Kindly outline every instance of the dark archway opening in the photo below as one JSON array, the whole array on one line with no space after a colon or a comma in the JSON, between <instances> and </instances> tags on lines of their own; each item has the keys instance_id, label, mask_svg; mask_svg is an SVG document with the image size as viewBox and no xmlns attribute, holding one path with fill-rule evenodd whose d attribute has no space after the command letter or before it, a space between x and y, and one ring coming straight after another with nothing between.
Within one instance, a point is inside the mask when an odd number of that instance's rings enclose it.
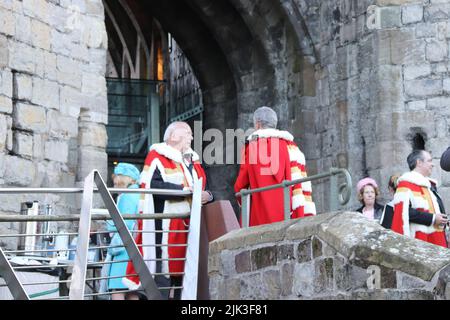
<instances>
[{"instance_id":1,"label":"dark archway opening","mask_svg":"<svg viewBox=\"0 0 450 320\"><path fill-rule=\"evenodd\" d=\"M416 133L412 139L412 144L413 150L425 150L425 140L422 134L418 133Z\"/></svg>"}]
</instances>

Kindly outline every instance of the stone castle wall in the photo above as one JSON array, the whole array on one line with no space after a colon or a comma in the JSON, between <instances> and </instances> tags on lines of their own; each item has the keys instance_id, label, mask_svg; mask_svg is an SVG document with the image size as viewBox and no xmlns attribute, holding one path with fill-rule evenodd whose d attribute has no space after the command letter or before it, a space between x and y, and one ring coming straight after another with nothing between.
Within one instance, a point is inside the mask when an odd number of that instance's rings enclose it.
<instances>
[{"instance_id":1,"label":"stone castle wall","mask_svg":"<svg viewBox=\"0 0 450 320\"><path fill-rule=\"evenodd\" d=\"M0 5L0 185L24 187L73 187L80 184L91 170L97 168L105 178L107 162L105 150L107 139L105 127L108 112L105 77L107 38L104 23L104 10L101 0L76 1L14 0L1 0ZM37 200L54 206L54 211L60 214L74 212L79 204L75 196L42 195L14 196L0 196L0 213L19 213L21 202ZM13 228L1 232L12 232Z\"/></svg>"},{"instance_id":2,"label":"stone castle wall","mask_svg":"<svg viewBox=\"0 0 450 320\"><path fill-rule=\"evenodd\" d=\"M368 220L355 212L335 212L312 217L233 231L211 243L209 251L209 270L211 299L384 299L450 299L450 254L448 250L419 240L408 238L385 229L376 223Z\"/></svg>"}]
</instances>

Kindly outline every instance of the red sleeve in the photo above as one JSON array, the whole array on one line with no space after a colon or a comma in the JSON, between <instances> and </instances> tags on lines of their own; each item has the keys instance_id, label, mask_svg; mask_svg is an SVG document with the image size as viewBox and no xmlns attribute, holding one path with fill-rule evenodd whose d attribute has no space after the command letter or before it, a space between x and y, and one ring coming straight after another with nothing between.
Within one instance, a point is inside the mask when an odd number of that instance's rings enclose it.
<instances>
[{"instance_id":1,"label":"red sleeve","mask_svg":"<svg viewBox=\"0 0 450 320\"><path fill-rule=\"evenodd\" d=\"M236 181L234 187L235 192L238 192L245 188L249 187L248 166L248 143L243 149L242 153L241 154L241 159L240 170Z\"/></svg>"}]
</instances>

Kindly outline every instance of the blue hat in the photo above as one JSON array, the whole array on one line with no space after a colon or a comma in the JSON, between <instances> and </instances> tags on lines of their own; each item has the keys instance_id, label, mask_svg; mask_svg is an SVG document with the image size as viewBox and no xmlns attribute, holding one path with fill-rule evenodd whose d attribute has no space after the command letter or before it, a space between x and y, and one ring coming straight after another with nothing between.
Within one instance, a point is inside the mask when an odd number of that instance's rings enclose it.
<instances>
[{"instance_id":1,"label":"blue hat","mask_svg":"<svg viewBox=\"0 0 450 320\"><path fill-rule=\"evenodd\" d=\"M139 181L140 177L140 173L138 169L133 165L128 163L119 163L114 169L114 174L117 175L122 175L131 177L134 181Z\"/></svg>"}]
</instances>

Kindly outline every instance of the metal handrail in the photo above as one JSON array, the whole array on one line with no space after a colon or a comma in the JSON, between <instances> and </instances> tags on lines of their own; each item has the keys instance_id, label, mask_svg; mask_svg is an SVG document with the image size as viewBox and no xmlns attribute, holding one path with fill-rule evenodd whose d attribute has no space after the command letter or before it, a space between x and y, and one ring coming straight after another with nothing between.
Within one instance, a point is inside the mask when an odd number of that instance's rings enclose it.
<instances>
[{"instance_id":1,"label":"metal handrail","mask_svg":"<svg viewBox=\"0 0 450 320\"><path fill-rule=\"evenodd\" d=\"M16 234L2 235L2 237L23 236L45 236L78 235L77 249L56 249L35 250L31 249L10 251L3 251L0 247L0 274L5 280L5 285L9 288L15 299L27 300L33 297L25 292L22 286L35 285L30 283L23 284L18 279L14 270L24 270L45 268L49 269L69 267L72 272L72 279L55 282L41 282L34 284L70 283L69 299L82 299L89 296L96 296L83 293L85 282L106 279L107 277L86 278L87 266L117 263L119 261L90 263L87 259L88 250L125 247L130 259L122 262L132 262L141 281L142 287L149 299L161 299L162 297L152 276L169 274L159 273L151 274L145 262L168 261L180 260L191 266L187 271L179 274L189 281L189 285L180 287L183 288L182 297L189 299L196 299L196 284L197 278L198 252L189 248L190 244L197 241L200 223L201 193L201 180L195 182L193 192L187 191L156 189L139 189L107 188L98 171L93 170L85 180L84 188L0 188L0 194L8 194L19 193L23 194L42 193L83 193L81 210L81 214L61 215L0 215L0 222L42 222L75 221L79 222L78 233L64 232L63 234L55 233ZM135 232L128 230L125 224L125 220L157 219L184 219L191 218L190 225L196 225L196 231L186 230L178 230L174 232L188 234L188 244L162 244L136 245L132 236ZM147 194L179 196L183 197L188 196L193 197L191 212L183 213L128 214L121 216L112 198L112 193L124 193ZM47 265L11 266L5 254L10 253L26 253L41 252L52 253L57 252L65 252L76 251L75 259L72 264L60 265ZM116 231L102 231L94 233L119 233L124 246L101 246L91 247L88 242L90 231L90 223L94 220L112 220L116 227ZM188 252L186 258L170 258L144 259L139 251L139 247L163 247L166 246L187 247ZM94 192L99 192L106 208L105 213L93 213L92 202ZM135 233L155 233L173 232L166 230L154 230L150 231L141 231ZM173 285L167 289L174 289ZM198 244L194 247L198 248Z\"/></svg>"},{"instance_id":2,"label":"metal handrail","mask_svg":"<svg viewBox=\"0 0 450 320\"><path fill-rule=\"evenodd\" d=\"M0 222L57 222L80 221L80 214L72 214L70 215L39 215L35 216L21 215L0 215ZM171 219L182 219L190 217L190 213L174 214L166 213L168 214L128 214L123 216L124 220L152 219L156 220ZM105 214L96 214L91 216L91 220L96 221L110 220L113 218L109 215Z\"/></svg>"},{"instance_id":3,"label":"metal handrail","mask_svg":"<svg viewBox=\"0 0 450 320\"><path fill-rule=\"evenodd\" d=\"M22 194L20 193L35 194L50 193L54 194L75 193L83 193L84 188L0 188L0 193L5 194ZM183 191L183 190L157 189L144 189L140 188L136 189L118 188L105 188L110 194L127 193L131 193L160 195L181 196L185 196L192 195L192 192L188 190ZM94 187L93 190L94 193L100 193L99 189Z\"/></svg>"},{"instance_id":4,"label":"metal handrail","mask_svg":"<svg viewBox=\"0 0 450 320\"><path fill-rule=\"evenodd\" d=\"M342 205L347 204L351 197L352 181L350 173L345 169L339 168L331 168L329 172L318 174L304 178L290 181L285 179L282 183L254 189L243 189L235 194L238 197L242 197L242 223L243 227L249 227L250 195L257 193L276 189L283 188L284 202L283 200L284 208L284 214L285 220L289 219L291 214L290 197L290 188L291 186L305 182L318 180L329 177L331 178L330 207L331 210L337 210L338 206L336 199ZM338 186L336 176L338 175L344 175L345 179L345 182ZM337 193L337 198L333 196Z\"/></svg>"}]
</instances>

